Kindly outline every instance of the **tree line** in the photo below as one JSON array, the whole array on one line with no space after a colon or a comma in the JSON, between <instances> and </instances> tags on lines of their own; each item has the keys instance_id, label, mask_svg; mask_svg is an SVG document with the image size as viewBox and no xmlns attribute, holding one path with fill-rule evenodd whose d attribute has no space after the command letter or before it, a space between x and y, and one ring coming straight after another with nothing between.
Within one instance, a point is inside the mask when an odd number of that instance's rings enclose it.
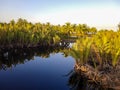
<instances>
[{"instance_id":1,"label":"tree line","mask_svg":"<svg viewBox=\"0 0 120 90\"><path fill-rule=\"evenodd\" d=\"M68 22L63 25L53 25L48 22L47 23L43 23L37 22L39 23L33 23L29 22L25 19L19 18L17 21L13 20L12 20L8 23L4 22L0 22L0 48L6 48L23 47L27 47L39 45L47 45L58 44L61 40L66 39L73 37L80 37L86 35L92 35L96 33L97 31L98 30L94 27L91 27L91 28L85 24L72 24Z\"/></svg>"}]
</instances>

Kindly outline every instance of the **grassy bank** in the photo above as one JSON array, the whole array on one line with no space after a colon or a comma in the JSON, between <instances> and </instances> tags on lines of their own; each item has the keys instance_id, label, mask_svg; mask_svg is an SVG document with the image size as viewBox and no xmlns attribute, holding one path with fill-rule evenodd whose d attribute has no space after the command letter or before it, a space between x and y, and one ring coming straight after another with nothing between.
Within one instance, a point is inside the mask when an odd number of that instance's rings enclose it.
<instances>
[{"instance_id":1,"label":"grassy bank","mask_svg":"<svg viewBox=\"0 0 120 90\"><path fill-rule=\"evenodd\" d=\"M104 86L107 87L114 88L120 85L119 80L120 82L120 76L119 78L120 72L120 38L120 32L109 31L105 30L107 31L101 31L97 32L97 34L92 37L85 37L78 40L77 41L73 46L71 50L70 55L74 57L76 60L75 70L76 72L81 73L89 80L91 80L91 81Z\"/></svg>"}]
</instances>

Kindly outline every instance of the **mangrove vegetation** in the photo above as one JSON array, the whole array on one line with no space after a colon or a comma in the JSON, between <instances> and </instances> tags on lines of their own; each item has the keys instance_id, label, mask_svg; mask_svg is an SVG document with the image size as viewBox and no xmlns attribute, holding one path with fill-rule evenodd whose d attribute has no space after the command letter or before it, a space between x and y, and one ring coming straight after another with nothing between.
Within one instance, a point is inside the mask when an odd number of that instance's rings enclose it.
<instances>
[{"instance_id":1,"label":"mangrove vegetation","mask_svg":"<svg viewBox=\"0 0 120 90\"><path fill-rule=\"evenodd\" d=\"M24 63L24 59L28 59L29 60L35 55L39 55L43 57L49 57L49 53L59 52L60 49L62 53L64 53L64 57L71 56L76 59L75 60L76 64L75 65L74 72L71 76L69 81L69 85L73 87L74 87L76 83L80 80L83 82L87 83L88 87L89 86L93 85L90 83L94 83L95 87L97 87L96 85L102 86L102 88L107 88L118 89L120 85L120 33L120 24L118 25L118 29L117 31L111 30L99 30L99 31L94 27L90 27L85 24L72 24L68 22L63 25L53 25L48 22L49 23L32 23L20 18L17 22L13 20L8 23L5 23L1 22L0 25L0 60L0 69L5 69L8 67L12 67L12 65L15 65L19 63ZM43 54L39 52L42 48L46 49L44 54ZM18 57L15 56L21 56L24 58L18 58L21 60L17 60L13 59ZM69 45L72 41L72 47L69 47ZM68 49L63 50L65 46ZM79 76L79 80L75 78ZM75 79L75 83L74 85L74 81ZM13 62L13 64L10 63ZM20 53L17 52L19 51ZM78 83L81 84L83 83Z\"/></svg>"},{"instance_id":2,"label":"mangrove vegetation","mask_svg":"<svg viewBox=\"0 0 120 90\"><path fill-rule=\"evenodd\" d=\"M95 36L90 37L86 37L78 39L74 45L73 46L71 50L70 55L75 58L76 61L75 70L80 75L84 75L84 76L89 82L93 82L99 85L101 85L107 88L109 88L118 89L120 85L120 51L120 33L119 31L105 30L100 30L102 31L98 31Z\"/></svg>"},{"instance_id":3,"label":"mangrove vegetation","mask_svg":"<svg viewBox=\"0 0 120 90\"><path fill-rule=\"evenodd\" d=\"M85 24L81 24L77 25L76 24L72 24L68 22L64 25L53 25L48 22L46 23L32 23L27 21L27 20L19 18L18 21L12 20L8 23L4 22L6 23L1 22L0 25L0 49L5 48L16 48L31 47L42 46L51 45L55 45L66 39L75 38L77 38L86 35L91 34L95 34L97 31L98 30L94 27L91 28Z\"/></svg>"}]
</instances>

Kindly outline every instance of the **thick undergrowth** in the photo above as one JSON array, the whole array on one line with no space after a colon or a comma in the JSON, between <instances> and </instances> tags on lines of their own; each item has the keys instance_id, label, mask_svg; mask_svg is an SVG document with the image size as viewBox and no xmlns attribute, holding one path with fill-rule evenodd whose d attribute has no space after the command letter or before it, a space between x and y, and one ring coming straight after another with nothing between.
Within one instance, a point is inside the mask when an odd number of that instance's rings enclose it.
<instances>
[{"instance_id":1,"label":"thick undergrowth","mask_svg":"<svg viewBox=\"0 0 120 90\"><path fill-rule=\"evenodd\" d=\"M96 83L97 84L101 85L105 87L112 88L120 88L119 86L120 86L120 67L120 39L119 32L109 31L99 31L95 36L91 37L86 37L78 40L73 46L71 50L70 55L74 57L76 60L75 71L79 73L83 72L82 73L88 80Z\"/></svg>"},{"instance_id":2,"label":"thick undergrowth","mask_svg":"<svg viewBox=\"0 0 120 90\"><path fill-rule=\"evenodd\" d=\"M46 23L39 23L41 22L36 23L32 23L27 21L27 20L19 18L18 21L11 20L11 21L7 23L5 22L0 22L0 49L3 48L12 48L21 47L19 48L28 47L45 46L49 46L58 44L59 43L64 40L69 39L71 39L81 37L85 35L88 35L89 31L93 36L97 31L98 30L94 27L91 28L89 27L85 24L77 24L79 25L69 23L69 22L63 25L53 25L48 22Z\"/></svg>"}]
</instances>

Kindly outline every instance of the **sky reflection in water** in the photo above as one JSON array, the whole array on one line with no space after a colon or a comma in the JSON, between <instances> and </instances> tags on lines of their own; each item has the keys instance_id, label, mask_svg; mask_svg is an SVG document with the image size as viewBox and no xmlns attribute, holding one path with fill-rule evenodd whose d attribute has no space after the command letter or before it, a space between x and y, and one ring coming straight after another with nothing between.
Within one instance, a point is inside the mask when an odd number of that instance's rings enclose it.
<instances>
[{"instance_id":1,"label":"sky reflection in water","mask_svg":"<svg viewBox=\"0 0 120 90\"><path fill-rule=\"evenodd\" d=\"M50 54L50 57L46 58L42 58L38 56L34 56L34 60L32 60L28 61L23 64L18 64L14 67L7 69L6 71L2 70L0 72L0 89L2 90L12 89L21 90L25 89L34 90L69 90L68 83L68 77L64 76L67 74L73 69L74 65L75 62L73 58L71 57L70 56L65 58L62 54L63 53L56 53L54 54Z\"/></svg>"}]
</instances>

